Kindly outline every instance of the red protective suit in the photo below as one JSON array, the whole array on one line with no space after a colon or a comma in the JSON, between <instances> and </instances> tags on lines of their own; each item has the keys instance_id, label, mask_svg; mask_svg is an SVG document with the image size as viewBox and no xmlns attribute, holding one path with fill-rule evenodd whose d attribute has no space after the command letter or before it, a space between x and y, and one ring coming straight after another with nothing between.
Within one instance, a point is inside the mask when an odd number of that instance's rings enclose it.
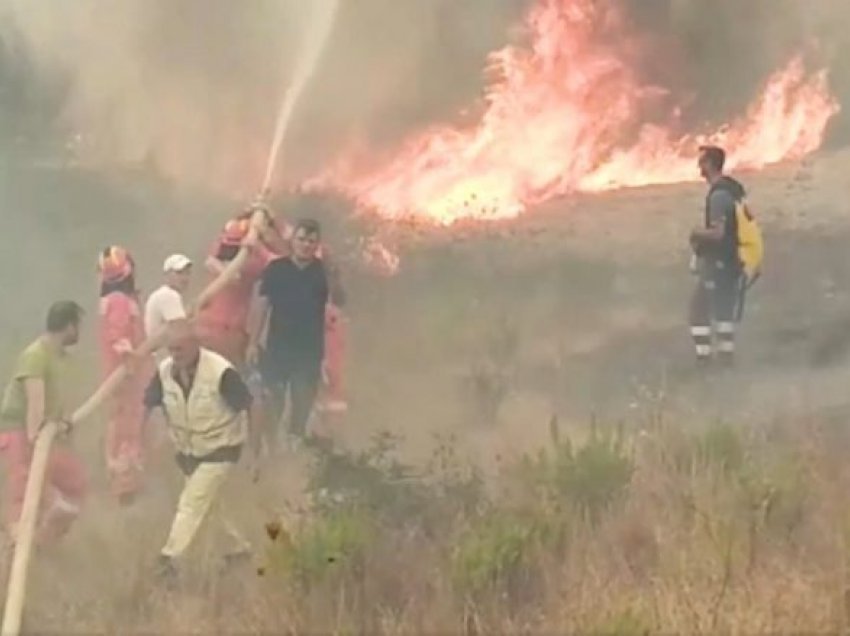
<instances>
[{"instance_id":1,"label":"red protective suit","mask_svg":"<svg viewBox=\"0 0 850 636\"><path fill-rule=\"evenodd\" d=\"M197 323L198 330L203 346L221 354L240 370L244 369L248 341L247 324L255 286L260 279L267 264L277 256L259 244L251 253L245 264L239 279L229 284L211 299L199 313ZM219 248L216 243L210 255L214 257Z\"/></svg>"},{"instance_id":2,"label":"red protective suit","mask_svg":"<svg viewBox=\"0 0 850 636\"><path fill-rule=\"evenodd\" d=\"M344 388L343 377L346 348L346 332L343 312L336 305L329 303L326 309L325 334L325 357L323 367L324 389L322 395L322 405L325 410L335 411L344 410L346 403Z\"/></svg>"},{"instance_id":3,"label":"red protective suit","mask_svg":"<svg viewBox=\"0 0 850 636\"><path fill-rule=\"evenodd\" d=\"M36 538L39 543L49 542L64 535L78 514L80 506L87 493L87 478L84 466L76 456L59 443L54 443L49 454ZM12 430L0 433L0 449L7 472L6 479L4 507L7 526L14 536L21 513L32 456L32 447L24 430Z\"/></svg>"},{"instance_id":4,"label":"red protective suit","mask_svg":"<svg viewBox=\"0 0 850 636\"><path fill-rule=\"evenodd\" d=\"M135 371L122 385L109 401L105 448L108 473L113 494L121 499L130 497L138 492L142 485L145 455L144 413L143 398L145 389L154 371L152 362L146 359L138 362ZM145 339L143 320L138 301L135 297L121 292L113 292L101 298L99 331L104 379L123 362L122 349L136 349Z\"/></svg>"}]
</instances>

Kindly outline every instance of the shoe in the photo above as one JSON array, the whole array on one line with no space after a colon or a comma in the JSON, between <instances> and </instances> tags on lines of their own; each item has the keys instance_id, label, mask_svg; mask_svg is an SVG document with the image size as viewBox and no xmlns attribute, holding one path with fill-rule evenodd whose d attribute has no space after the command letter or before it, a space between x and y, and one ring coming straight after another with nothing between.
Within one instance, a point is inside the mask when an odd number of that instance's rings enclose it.
<instances>
[{"instance_id":1,"label":"shoe","mask_svg":"<svg viewBox=\"0 0 850 636\"><path fill-rule=\"evenodd\" d=\"M155 575L158 583L168 590L173 590L177 584L179 573L173 559L165 555L160 555L157 562L156 571Z\"/></svg>"}]
</instances>

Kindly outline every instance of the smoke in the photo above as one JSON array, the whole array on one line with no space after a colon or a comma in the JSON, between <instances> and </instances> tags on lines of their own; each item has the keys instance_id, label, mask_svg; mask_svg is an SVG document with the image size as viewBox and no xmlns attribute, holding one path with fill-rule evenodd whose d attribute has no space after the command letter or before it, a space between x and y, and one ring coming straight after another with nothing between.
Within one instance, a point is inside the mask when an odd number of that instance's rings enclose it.
<instances>
[{"instance_id":1,"label":"smoke","mask_svg":"<svg viewBox=\"0 0 850 636\"><path fill-rule=\"evenodd\" d=\"M6 113L17 104L19 128L25 120L72 142L80 159L99 168L141 164L156 174L232 195L252 194L259 185L279 104L290 76L310 4L301 0L256 0L246 3L223 0L76 0L6 0L0 9L0 32L3 42L0 70L6 80L11 67L19 72L16 81L0 95ZM437 121L455 120L478 107L487 53L505 45L532 0L359 0L343 3L329 45L297 111L283 152L278 183L295 181L318 170L354 138L369 146L392 145L412 130ZM609 0L626 6L641 38L643 72L674 92L693 95L693 117L723 120L752 100L754 87L802 47L811 46L817 61L830 64L839 96L850 96L850 74L837 62L850 52L849 9L843 3L802 0Z\"/></svg>"},{"instance_id":2,"label":"smoke","mask_svg":"<svg viewBox=\"0 0 850 636\"><path fill-rule=\"evenodd\" d=\"M159 174L225 191L255 191L259 185L279 104L291 74L310 4L296 0L256 0L248 4L225 0L121 0L81 0L67 4L45 0L8 0L0 11L6 54L26 55L27 71L38 75L43 86L61 95L52 121L42 122L75 140L77 154L99 167L142 163ZM452 85L474 86L486 52L495 46L519 11L510 0L474 0L456 8L451 0L405 3L388 0L361 0L345 4L313 84L307 89L312 95L295 114L295 129L282 161L285 170L297 172L332 151L340 133L356 128L369 137L394 134L395 127L417 123L434 102L452 103Z\"/></svg>"}]
</instances>

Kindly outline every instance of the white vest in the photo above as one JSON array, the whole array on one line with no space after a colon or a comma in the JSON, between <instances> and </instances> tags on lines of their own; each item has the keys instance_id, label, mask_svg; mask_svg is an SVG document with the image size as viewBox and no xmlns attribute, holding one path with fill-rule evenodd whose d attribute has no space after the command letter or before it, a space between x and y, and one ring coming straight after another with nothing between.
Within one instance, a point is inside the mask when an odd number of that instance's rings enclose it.
<instances>
[{"instance_id":1,"label":"white vest","mask_svg":"<svg viewBox=\"0 0 850 636\"><path fill-rule=\"evenodd\" d=\"M202 347L193 385L186 400L183 390L172 375L173 361L170 356L159 365L159 374L163 389L163 406L170 434L178 452L195 457L203 457L220 448L241 445L247 439L247 419L244 412L234 413L221 396L219 389L222 375L233 366L222 356Z\"/></svg>"}]
</instances>

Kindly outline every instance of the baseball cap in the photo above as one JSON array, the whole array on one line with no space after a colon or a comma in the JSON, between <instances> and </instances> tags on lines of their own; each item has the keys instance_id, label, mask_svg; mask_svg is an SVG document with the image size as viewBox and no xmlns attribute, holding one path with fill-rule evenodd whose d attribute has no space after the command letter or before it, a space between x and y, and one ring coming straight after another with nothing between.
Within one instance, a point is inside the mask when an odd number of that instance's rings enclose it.
<instances>
[{"instance_id":1,"label":"baseball cap","mask_svg":"<svg viewBox=\"0 0 850 636\"><path fill-rule=\"evenodd\" d=\"M165 259L163 266L163 272L180 272L192 265L191 259L181 254L174 254Z\"/></svg>"}]
</instances>

